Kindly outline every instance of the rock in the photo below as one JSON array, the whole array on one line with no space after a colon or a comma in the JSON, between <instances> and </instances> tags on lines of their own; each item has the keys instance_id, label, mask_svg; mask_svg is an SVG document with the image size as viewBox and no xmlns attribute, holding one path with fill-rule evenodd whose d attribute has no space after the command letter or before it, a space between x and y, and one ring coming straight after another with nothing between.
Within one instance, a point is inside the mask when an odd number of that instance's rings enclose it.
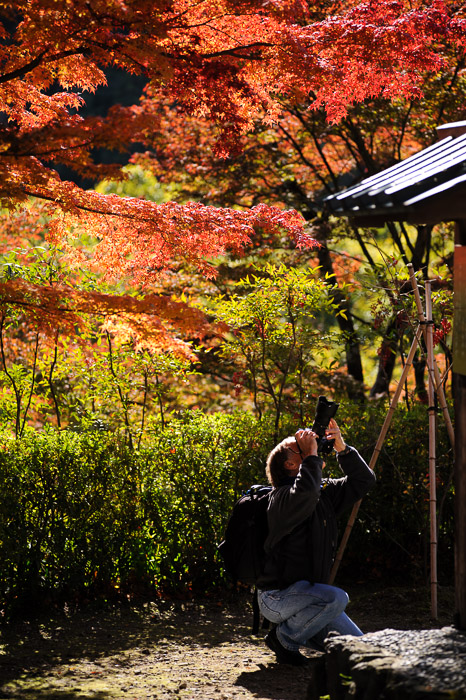
<instances>
[{"instance_id":1,"label":"rock","mask_svg":"<svg viewBox=\"0 0 466 700\"><path fill-rule=\"evenodd\" d=\"M308 690L308 700L318 700L319 696L328 693L331 700L409 700L466 700L466 634L452 627L445 627L440 629L426 630L399 630L387 629L357 637L330 635L325 642L325 663L312 672Z\"/></svg>"}]
</instances>

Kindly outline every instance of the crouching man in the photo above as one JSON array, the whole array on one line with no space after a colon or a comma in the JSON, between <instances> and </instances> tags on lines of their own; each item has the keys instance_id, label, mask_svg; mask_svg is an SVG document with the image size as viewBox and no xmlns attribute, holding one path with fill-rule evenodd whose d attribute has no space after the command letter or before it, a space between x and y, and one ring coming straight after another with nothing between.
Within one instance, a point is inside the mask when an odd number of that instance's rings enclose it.
<instances>
[{"instance_id":1,"label":"crouching man","mask_svg":"<svg viewBox=\"0 0 466 700\"><path fill-rule=\"evenodd\" d=\"M258 583L260 609L265 618L276 624L266 638L266 644L275 653L278 662L299 665L306 663L306 657L298 651L301 646L322 650L324 639L330 631L358 636L363 633L344 611L349 600L346 592L328 583L337 543L337 517L365 495L375 483L374 473L354 448L346 445L336 422L332 417L326 432L326 437L333 440L337 458L345 476L337 479L322 479L322 470L326 465L318 454L316 435L311 429L298 430L294 437L288 437L275 447L268 456L266 468L267 477L273 487L267 513L269 533L265 543L266 560Z\"/></svg>"}]
</instances>

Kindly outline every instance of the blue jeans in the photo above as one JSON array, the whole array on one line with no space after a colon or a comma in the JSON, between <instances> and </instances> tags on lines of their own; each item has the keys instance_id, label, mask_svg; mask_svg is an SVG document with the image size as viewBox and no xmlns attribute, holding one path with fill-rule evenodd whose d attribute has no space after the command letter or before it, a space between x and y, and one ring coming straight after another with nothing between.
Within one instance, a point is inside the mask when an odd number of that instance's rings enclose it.
<instances>
[{"instance_id":1,"label":"blue jeans","mask_svg":"<svg viewBox=\"0 0 466 700\"><path fill-rule=\"evenodd\" d=\"M307 581L301 580L282 590L275 590L259 591L258 597L260 610L264 617L277 625L277 636L281 644L290 651L297 651L300 646L312 645L311 639L321 644L330 631L335 631L343 635L361 636L362 632L344 612L349 600L347 593L336 587L320 583L312 584Z\"/></svg>"}]
</instances>

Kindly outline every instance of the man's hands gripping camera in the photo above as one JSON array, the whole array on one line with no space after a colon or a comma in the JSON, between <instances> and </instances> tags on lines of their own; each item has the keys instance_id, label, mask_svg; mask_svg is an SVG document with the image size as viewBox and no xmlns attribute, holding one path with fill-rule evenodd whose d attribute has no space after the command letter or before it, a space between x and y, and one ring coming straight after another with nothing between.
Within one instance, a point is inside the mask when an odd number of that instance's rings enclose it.
<instances>
[{"instance_id":1,"label":"man's hands gripping camera","mask_svg":"<svg viewBox=\"0 0 466 700\"><path fill-rule=\"evenodd\" d=\"M295 434L295 438L297 446L301 459L311 455L318 455L318 442L317 444L318 435L310 429L300 429ZM340 429L335 419L331 418L328 426L325 431L325 435L328 440L334 440L334 449L337 453L342 451L347 447L342 437Z\"/></svg>"},{"instance_id":2,"label":"man's hands gripping camera","mask_svg":"<svg viewBox=\"0 0 466 700\"><path fill-rule=\"evenodd\" d=\"M317 434L309 428L298 430L295 434L295 439L301 459L311 455L317 456L318 452L317 438Z\"/></svg>"},{"instance_id":3,"label":"man's hands gripping camera","mask_svg":"<svg viewBox=\"0 0 466 700\"><path fill-rule=\"evenodd\" d=\"M325 432L327 440L334 440L334 444L333 449L338 453L344 451L346 448L346 443L342 437L340 429L335 419L331 418L329 424L329 425Z\"/></svg>"}]
</instances>

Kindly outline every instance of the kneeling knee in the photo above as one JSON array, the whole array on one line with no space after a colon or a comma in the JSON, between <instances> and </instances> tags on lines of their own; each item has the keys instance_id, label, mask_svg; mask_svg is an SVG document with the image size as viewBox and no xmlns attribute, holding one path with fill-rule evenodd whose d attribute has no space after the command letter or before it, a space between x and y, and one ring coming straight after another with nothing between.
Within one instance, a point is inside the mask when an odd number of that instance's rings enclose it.
<instances>
[{"instance_id":1,"label":"kneeling knee","mask_svg":"<svg viewBox=\"0 0 466 700\"><path fill-rule=\"evenodd\" d=\"M333 605L338 612L343 612L346 608L349 601L349 596L344 590L336 588L335 591L335 597L333 603Z\"/></svg>"}]
</instances>

